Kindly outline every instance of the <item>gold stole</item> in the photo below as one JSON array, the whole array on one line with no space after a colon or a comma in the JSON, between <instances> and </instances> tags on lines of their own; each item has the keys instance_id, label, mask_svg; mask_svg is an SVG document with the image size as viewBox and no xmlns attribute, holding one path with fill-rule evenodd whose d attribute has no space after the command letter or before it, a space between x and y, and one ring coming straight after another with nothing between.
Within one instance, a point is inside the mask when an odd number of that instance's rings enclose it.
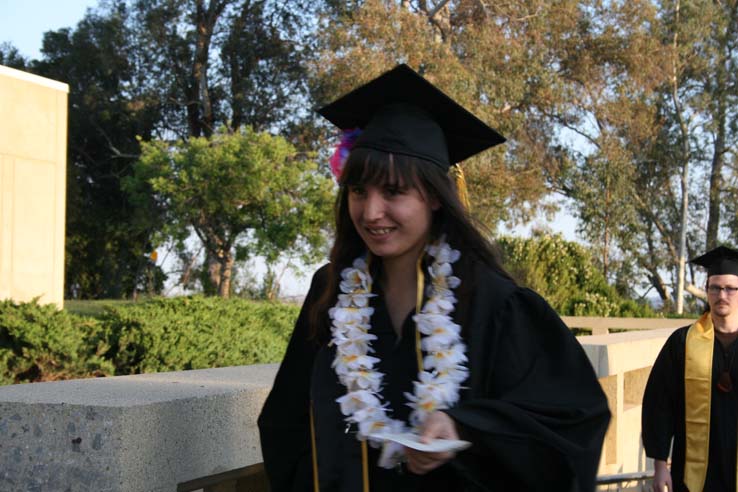
<instances>
[{"instance_id":1,"label":"gold stole","mask_svg":"<svg viewBox=\"0 0 738 492\"><path fill-rule=\"evenodd\" d=\"M705 483L708 460L712 379L714 336L714 330L710 312L703 314L689 329L686 337L684 382L685 390L685 412L686 440L684 481L690 492L702 492Z\"/></svg>"}]
</instances>

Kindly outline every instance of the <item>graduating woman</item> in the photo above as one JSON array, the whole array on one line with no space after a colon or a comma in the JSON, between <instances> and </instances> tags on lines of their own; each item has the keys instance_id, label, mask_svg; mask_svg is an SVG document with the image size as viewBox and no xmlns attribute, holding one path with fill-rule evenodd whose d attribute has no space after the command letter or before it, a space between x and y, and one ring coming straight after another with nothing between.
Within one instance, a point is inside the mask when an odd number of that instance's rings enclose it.
<instances>
[{"instance_id":1,"label":"graduating woman","mask_svg":"<svg viewBox=\"0 0 738 492\"><path fill-rule=\"evenodd\" d=\"M336 236L329 262L314 276L283 361L258 421L264 462L273 492L314 491L593 491L603 439L610 416L606 400L583 349L550 306L533 291L517 286L499 263L486 239L471 223L448 172L451 166L505 139L405 65L401 65L320 110L321 114L344 131L344 139L331 163L340 185L336 206ZM417 435L422 445L403 446L391 438L402 433ZM456 447L458 440L469 441L469 448Z\"/></svg>"}]
</instances>

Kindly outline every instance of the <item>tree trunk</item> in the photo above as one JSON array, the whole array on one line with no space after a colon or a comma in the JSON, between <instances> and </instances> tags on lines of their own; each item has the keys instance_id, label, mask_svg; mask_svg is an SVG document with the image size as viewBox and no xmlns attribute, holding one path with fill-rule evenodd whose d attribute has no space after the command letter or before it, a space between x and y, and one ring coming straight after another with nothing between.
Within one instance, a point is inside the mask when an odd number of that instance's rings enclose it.
<instances>
[{"instance_id":1,"label":"tree trunk","mask_svg":"<svg viewBox=\"0 0 738 492\"><path fill-rule=\"evenodd\" d=\"M231 105L230 103L232 114L230 131L235 131L243 124L245 119L244 96L244 84L250 76L250 67L240 63L239 57L233 44L238 43L239 33L247 28L249 15L252 15L252 10L259 9L259 4L255 5L249 0L241 4L239 16L234 19L229 35L227 46L230 45L230 49L225 49L221 52L227 63L230 77Z\"/></svg>"},{"instance_id":2,"label":"tree trunk","mask_svg":"<svg viewBox=\"0 0 738 492\"><path fill-rule=\"evenodd\" d=\"M708 220L706 234L706 250L711 250L717 246L719 225L720 221L720 195L723 187L722 180L723 158L725 139L725 117L723 112L715 142L710 177ZM721 100L720 106L723 106L722 111L724 111L724 104Z\"/></svg>"},{"instance_id":3,"label":"tree trunk","mask_svg":"<svg viewBox=\"0 0 738 492\"><path fill-rule=\"evenodd\" d=\"M234 262L233 254L229 251L222 251L220 258L220 276L218 290L218 296L224 298L229 298L231 287L231 280Z\"/></svg>"},{"instance_id":4,"label":"tree trunk","mask_svg":"<svg viewBox=\"0 0 738 492\"><path fill-rule=\"evenodd\" d=\"M440 0L428 13L428 19L435 28L435 41L440 44L446 41L451 25L450 12L446 5L449 0Z\"/></svg>"},{"instance_id":5,"label":"tree trunk","mask_svg":"<svg viewBox=\"0 0 738 492\"><path fill-rule=\"evenodd\" d=\"M707 301L707 295L705 291L699 288L692 284L690 284L685 287L685 290L694 296L704 301Z\"/></svg>"},{"instance_id":6,"label":"tree trunk","mask_svg":"<svg viewBox=\"0 0 738 492\"><path fill-rule=\"evenodd\" d=\"M201 281L203 284L203 290L206 295L215 295L219 290L221 274L221 265L216 256L207 249L206 250L206 254L205 265L207 269L203 274Z\"/></svg>"},{"instance_id":7,"label":"tree trunk","mask_svg":"<svg viewBox=\"0 0 738 492\"><path fill-rule=\"evenodd\" d=\"M226 6L227 2L211 0L206 9L203 0L197 0L196 5L194 22L197 34L194 57L192 64L188 106L188 115L192 136L204 135L208 137L213 134L214 118L208 80L209 51L216 22Z\"/></svg>"},{"instance_id":8,"label":"tree trunk","mask_svg":"<svg viewBox=\"0 0 738 492\"><path fill-rule=\"evenodd\" d=\"M688 221L688 159L685 155L681 180L681 190L682 194L680 240L679 244L678 279L676 305L676 310L677 314L683 314L683 303L685 279L685 275L687 248L686 242Z\"/></svg>"},{"instance_id":9,"label":"tree trunk","mask_svg":"<svg viewBox=\"0 0 738 492\"><path fill-rule=\"evenodd\" d=\"M663 280L658 272L659 271L651 270L649 276L649 280L651 284L656 290L659 295L660 299L666 304L671 303L671 294L668 287Z\"/></svg>"},{"instance_id":10,"label":"tree trunk","mask_svg":"<svg viewBox=\"0 0 738 492\"><path fill-rule=\"evenodd\" d=\"M720 195L723 188L722 172L723 168L726 140L727 94L730 90L729 85L726 61L715 64L715 87L714 91L717 102L716 114L712 117L717 126L714 145L710 178L708 218L706 237L706 249L711 250L717 246L720 221ZM736 12L735 8L731 13L733 17L729 23L726 33L720 39L720 55L729 60L731 47L728 40L734 36L736 23L735 18Z\"/></svg>"},{"instance_id":11,"label":"tree trunk","mask_svg":"<svg viewBox=\"0 0 738 492\"><path fill-rule=\"evenodd\" d=\"M608 176L605 194L605 204L604 209L605 213L604 222L604 227L603 248L602 255L603 275L606 281L608 279L609 267L609 253L610 231L609 217L610 203L610 199L609 176Z\"/></svg>"},{"instance_id":12,"label":"tree trunk","mask_svg":"<svg viewBox=\"0 0 738 492\"><path fill-rule=\"evenodd\" d=\"M676 117L679 123L681 136L681 148L682 172L680 182L682 196L681 201L680 226L679 249L677 268L676 314L683 314L683 304L686 255L686 241L688 221L688 178L690 157L689 152L689 137L688 128L682 114L678 91L679 87L679 77L677 64L679 43L677 27L680 21L680 1L676 0L675 5L675 28L673 40L672 75L671 79L672 87L672 98Z\"/></svg>"}]
</instances>

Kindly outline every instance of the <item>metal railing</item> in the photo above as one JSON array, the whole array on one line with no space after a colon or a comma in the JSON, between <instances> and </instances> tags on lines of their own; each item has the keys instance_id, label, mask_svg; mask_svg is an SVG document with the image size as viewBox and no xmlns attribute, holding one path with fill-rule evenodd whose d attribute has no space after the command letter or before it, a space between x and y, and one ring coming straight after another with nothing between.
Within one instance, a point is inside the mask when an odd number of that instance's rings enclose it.
<instances>
[{"instance_id":1,"label":"metal railing","mask_svg":"<svg viewBox=\"0 0 738 492\"><path fill-rule=\"evenodd\" d=\"M625 490L630 491L634 490L651 492L650 484L645 482L652 480L654 475L652 470L648 471L605 475L598 476L596 482L598 492L620 492Z\"/></svg>"},{"instance_id":2,"label":"metal railing","mask_svg":"<svg viewBox=\"0 0 738 492\"><path fill-rule=\"evenodd\" d=\"M262 463L258 463L253 465L181 483L177 485L177 492L195 492L199 491L206 492L269 492L269 486L265 471Z\"/></svg>"}]
</instances>

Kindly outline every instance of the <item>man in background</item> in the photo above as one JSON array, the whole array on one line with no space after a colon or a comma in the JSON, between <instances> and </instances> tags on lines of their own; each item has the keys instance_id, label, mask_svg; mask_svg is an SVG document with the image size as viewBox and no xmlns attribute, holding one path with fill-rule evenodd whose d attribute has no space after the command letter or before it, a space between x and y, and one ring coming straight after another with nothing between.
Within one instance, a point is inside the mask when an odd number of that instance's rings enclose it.
<instances>
[{"instance_id":1,"label":"man in background","mask_svg":"<svg viewBox=\"0 0 738 492\"><path fill-rule=\"evenodd\" d=\"M694 324L678 329L671 335L662 349L651 371L643 399L642 422L642 436L646 455L654 459L655 473L653 487L654 492L711 492L736 491L736 444L738 432L738 364L734 362L738 336L738 251L722 246L690 261L707 269L707 297L709 308ZM666 466L671 448L671 470Z\"/></svg>"}]
</instances>

